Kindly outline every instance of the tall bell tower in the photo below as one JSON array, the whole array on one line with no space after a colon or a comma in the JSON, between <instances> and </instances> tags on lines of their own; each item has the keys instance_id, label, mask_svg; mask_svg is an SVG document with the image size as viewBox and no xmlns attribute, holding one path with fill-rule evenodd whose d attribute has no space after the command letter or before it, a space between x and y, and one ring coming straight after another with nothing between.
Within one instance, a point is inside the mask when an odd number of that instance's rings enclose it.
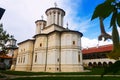
<instances>
[{"instance_id":1,"label":"tall bell tower","mask_svg":"<svg viewBox=\"0 0 120 80\"><path fill-rule=\"evenodd\" d=\"M45 27L46 25L46 21L44 19L43 21L43 16L41 16L42 19L40 20L35 21L36 27L36 34L40 34Z\"/></svg>"},{"instance_id":2,"label":"tall bell tower","mask_svg":"<svg viewBox=\"0 0 120 80\"><path fill-rule=\"evenodd\" d=\"M48 9L47 9L45 13L46 13L47 17L47 26L52 25L50 24L55 24L59 26L63 26L63 19L65 15L65 11L64 10L57 7L57 4L54 5L56 6Z\"/></svg>"}]
</instances>

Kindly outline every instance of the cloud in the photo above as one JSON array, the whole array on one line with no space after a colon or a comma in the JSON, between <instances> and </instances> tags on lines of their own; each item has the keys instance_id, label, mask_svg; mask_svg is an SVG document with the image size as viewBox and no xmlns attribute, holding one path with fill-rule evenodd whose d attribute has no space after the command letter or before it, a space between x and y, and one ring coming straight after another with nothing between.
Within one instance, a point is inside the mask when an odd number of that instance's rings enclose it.
<instances>
[{"instance_id":1,"label":"cloud","mask_svg":"<svg viewBox=\"0 0 120 80\"><path fill-rule=\"evenodd\" d=\"M34 22L39 19L41 19L41 16L44 15L44 19L46 20L46 16L45 13L46 9L51 8L49 7L54 7L54 3L56 2L58 6L59 7L65 10L66 14L64 18L64 27L66 27L66 23L68 22L69 26L68 26L70 29L77 30L81 32L87 32L89 28L96 26L98 24L95 21L91 22L90 19L90 15L86 16L77 16L78 12L77 10L80 5L82 4L82 0L78 0L73 2L73 0L2 0L0 4L1 6L2 7L6 9L5 13L2 18L1 23L2 21L5 30L7 30L7 32L13 35L14 35L17 40L18 43L22 41L30 38L35 35L35 30L36 26ZM82 46L85 47L96 46L98 42L97 39L91 39L84 37L82 39ZM103 44L105 43L101 43L99 44ZM108 43L110 42L105 42Z\"/></svg>"},{"instance_id":2,"label":"cloud","mask_svg":"<svg viewBox=\"0 0 120 80\"><path fill-rule=\"evenodd\" d=\"M62 3L64 4L60 7L64 7L63 8L66 12L66 14L64 20L64 27L67 27L66 25L68 22L68 25L69 23L68 28L73 30L77 30L81 32L86 32L89 28L94 27L98 24L98 22L96 23L95 21L91 21L91 15L93 14L88 14L85 16L84 17L77 14L81 14L79 13L83 11L80 11L83 9L80 9L82 4L82 0L78 0L74 2L71 0L66 0Z\"/></svg>"},{"instance_id":3,"label":"cloud","mask_svg":"<svg viewBox=\"0 0 120 80\"><path fill-rule=\"evenodd\" d=\"M35 30L36 26L34 22L39 19L41 19L41 16L44 15L44 19L46 19L46 17L45 13L46 9L47 9L54 6L54 2L58 2L61 0L16 0L18 1L14 0L2 0L0 4L1 6L2 7L6 9L5 13L2 18L1 23L2 21L5 30L7 30L7 32L15 36L15 37L18 41L19 42L20 42L29 38L30 38L35 35ZM61 3L60 3L61 5L63 4Z\"/></svg>"},{"instance_id":4,"label":"cloud","mask_svg":"<svg viewBox=\"0 0 120 80\"><path fill-rule=\"evenodd\" d=\"M0 6L6 9L6 10L4 15L2 19L2 22L4 26L4 29L8 31L7 32L15 36L15 37L18 41L19 42L20 42L26 39L31 38L34 34L35 36L35 29L36 27L34 22L39 19L41 19L41 16L44 15L44 19L46 20L46 15L45 13L46 9L51 8L49 7L54 7L54 3L56 2L58 6L58 7L62 8L66 11L66 15L64 19L64 24L65 28L66 26L67 21L69 23L69 27L70 29L74 29L74 31L79 24L73 20L77 20L77 18L75 17L77 13L75 10L78 6L78 2L80 3L81 0L79 2L79 0L73 3L72 0L20 0L14 1L16 0L9 1L9 0L7 1L3 0L5 1L1 1L0 5L2 5Z\"/></svg>"},{"instance_id":5,"label":"cloud","mask_svg":"<svg viewBox=\"0 0 120 80\"><path fill-rule=\"evenodd\" d=\"M95 47L103 45L112 44L112 41L110 40L105 41L101 40L103 41L99 41L96 39L91 39L84 37L82 37L82 47L84 48L93 47L97 46Z\"/></svg>"}]
</instances>

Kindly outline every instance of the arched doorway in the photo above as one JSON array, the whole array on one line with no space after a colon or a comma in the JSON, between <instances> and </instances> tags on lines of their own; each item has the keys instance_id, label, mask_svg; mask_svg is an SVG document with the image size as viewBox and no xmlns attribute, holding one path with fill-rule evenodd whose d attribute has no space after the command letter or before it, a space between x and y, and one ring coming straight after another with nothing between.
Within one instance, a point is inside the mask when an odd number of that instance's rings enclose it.
<instances>
[{"instance_id":1,"label":"arched doorway","mask_svg":"<svg viewBox=\"0 0 120 80\"><path fill-rule=\"evenodd\" d=\"M108 63L109 66L113 64L111 61Z\"/></svg>"},{"instance_id":2,"label":"arched doorway","mask_svg":"<svg viewBox=\"0 0 120 80\"><path fill-rule=\"evenodd\" d=\"M103 67L107 67L107 62L103 62Z\"/></svg>"},{"instance_id":3,"label":"arched doorway","mask_svg":"<svg viewBox=\"0 0 120 80\"><path fill-rule=\"evenodd\" d=\"M93 65L91 62L89 62L88 66L90 69Z\"/></svg>"},{"instance_id":4,"label":"arched doorway","mask_svg":"<svg viewBox=\"0 0 120 80\"><path fill-rule=\"evenodd\" d=\"M102 63L100 62L98 62L98 67L102 67Z\"/></svg>"},{"instance_id":5,"label":"arched doorway","mask_svg":"<svg viewBox=\"0 0 120 80\"><path fill-rule=\"evenodd\" d=\"M97 67L97 63L95 62L93 62L93 67Z\"/></svg>"}]
</instances>

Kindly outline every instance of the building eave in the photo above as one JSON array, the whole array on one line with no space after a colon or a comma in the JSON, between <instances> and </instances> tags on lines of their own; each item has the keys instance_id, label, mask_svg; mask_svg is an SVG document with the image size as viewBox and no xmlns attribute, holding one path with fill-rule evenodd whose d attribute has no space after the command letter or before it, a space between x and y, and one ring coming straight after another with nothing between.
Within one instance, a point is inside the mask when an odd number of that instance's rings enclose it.
<instances>
[{"instance_id":1,"label":"building eave","mask_svg":"<svg viewBox=\"0 0 120 80\"><path fill-rule=\"evenodd\" d=\"M19 45L29 41L35 41L35 39L29 39L25 40L17 44Z\"/></svg>"},{"instance_id":2,"label":"building eave","mask_svg":"<svg viewBox=\"0 0 120 80\"><path fill-rule=\"evenodd\" d=\"M85 54L100 53L103 52L107 52L112 51L113 47L111 43L110 45L106 45L97 47L93 47L85 49L82 50L82 53Z\"/></svg>"},{"instance_id":3,"label":"building eave","mask_svg":"<svg viewBox=\"0 0 120 80\"><path fill-rule=\"evenodd\" d=\"M51 10L57 10L55 9L60 10L64 13L65 16L65 11L63 9L56 7L52 7L48 9L45 11L46 15L48 11Z\"/></svg>"}]
</instances>

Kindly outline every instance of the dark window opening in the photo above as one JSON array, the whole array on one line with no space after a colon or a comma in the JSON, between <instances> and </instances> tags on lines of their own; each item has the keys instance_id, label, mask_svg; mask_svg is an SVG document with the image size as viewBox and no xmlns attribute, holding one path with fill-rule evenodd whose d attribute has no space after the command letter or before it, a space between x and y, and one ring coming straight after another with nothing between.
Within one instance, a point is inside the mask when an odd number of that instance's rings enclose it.
<instances>
[{"instance_id":1,"label":"dark window opening","mask_svg":"<svg viewBox=\"0 0 120 80\"><path fill-rule=\"evenodd\" d=\"M57 60L59 63L59 58Z\"/></svg>"},{"instance_id":2,"label":"dark window opening","mask_svg":"<svg viewBox=\"0 0 120 80\"><path fill-rule=\"evenodd\" d=\"M42 47L42 43L40 43L40 47Z\"/></svg>"},{"instance_id":3,"label":"dark window opening","mask_svg":"<svg viewBox=\"0 0 120 80\"><path fill-rule=\"evenodd\" d=\"M75 41L73 41L73 45L75 45Z\"/></svg>"},{"instance_id":4,"label":"dark window opening","mask_svg":"<svg viewBox=\"0 0 120 80\"><path fill-rule=\"evenodd\" d=\"M60 68L57 68L57 72L59 69Z\"/></svg>"},{"instance_id":5,"label":"dark window opening","mask_svg":"<svg viewBox=\"0 0 120 80\"><path fill-rule=\"evenodd\" d=\"M24 64L25 61L25 57L24 55L23 62Z\"/></svg>"},{"instance_id":6,"label":"dark window opening","mask_svg":"<svg viewBox=\"0 0 120 80\"><path fill-rule=\"evenodd\" d=\"M78 61L80 64L80 53L78 56Z\"/></svg>"},{"instance_id":7,"label":"dark window opening","mask_svg":"<svg viewBox=\"0 0 120 80\"><path fill-rule=\"evenodd\" d=\"M35 62L37 62L37 54L35 54Z\"/></svg>"}]
</instances>

